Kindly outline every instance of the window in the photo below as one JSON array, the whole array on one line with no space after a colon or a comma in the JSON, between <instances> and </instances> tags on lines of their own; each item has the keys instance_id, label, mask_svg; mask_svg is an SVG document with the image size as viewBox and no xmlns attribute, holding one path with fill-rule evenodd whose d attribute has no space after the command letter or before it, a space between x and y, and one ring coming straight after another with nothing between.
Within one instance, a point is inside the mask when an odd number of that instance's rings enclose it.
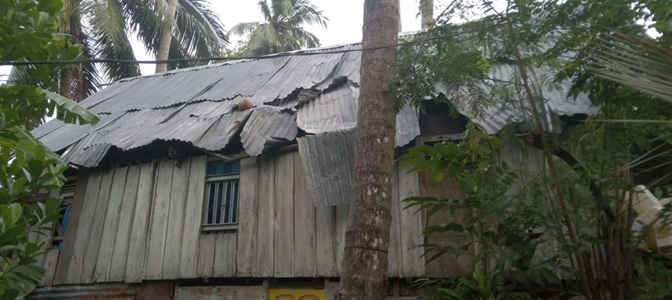
<instances>
[{"instance_id":1,"label":"window","mask_svg":"<svg viewBox=\"0 0 672 300\"><path fill-rule=\"evenodd\" d=\"M206 169L205 202L202 230L219 230L236 229L238 220L238 192L239 183L240 165L238 161L233 162L215 161L208 161Z\"/></svg>"},{"instance_id":2,"label":"window","mask_svg":"<svg viewBox=\"0 0 672 300\"><path fill-rule=\"evenodd\" d=\"M51 244L52 248L58 248L60 251L67 229L67 227L70 216L71 207L71 203L73 198L76 185L76 180L70 180L65 183L60 192L60 196L62 197L61 216L57 222L55 222L54 231L52 235Z\"/></svg>"}]
</instances>

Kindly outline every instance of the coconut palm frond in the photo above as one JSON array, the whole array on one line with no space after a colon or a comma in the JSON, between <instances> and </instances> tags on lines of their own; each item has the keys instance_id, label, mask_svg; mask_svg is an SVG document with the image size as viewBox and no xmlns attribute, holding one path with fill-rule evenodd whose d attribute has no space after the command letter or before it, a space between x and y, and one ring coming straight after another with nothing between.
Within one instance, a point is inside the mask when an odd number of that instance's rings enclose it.
<instances>
[{"instance_id":1,"label":"coconut palm frond","mask_svg":"<svg viewBox=\"0 0 672 300\"><path fill-rule=\"evenodd\" d=\"M313 25L317 24L327 28L327 22L330 20L325 16L323 11L317 9L317 7L312 4L308 1L304 0L298 0L295 13L288 18L287 23L295 26L299 26L305 24L309 25Z\"/></svg>"},{"instance_id":2,"label":"coconut palm frond","mask_svg":"<svg viewBox=\"0 0 672 300\"><path fill-rule=\"evenodd\" d=\"M229 35L232 34L242 36L251 34L262 24L259 22L249 22L245 23L240 23L232 27L229 31Z\"/></svg>"},{"instance_id":3,"label":"coconut palm frond","mask_svg":"<svg viewBox=\"0 0 672 300\"><path fill-rule=\"evenodd\" d=\"M228 42L228 38L223 25L219 20L219 16L209 8L206 1L200 0L180 0L176 17L177 27L179 31L178 39L180 40L180 44L190 51L187 51L197 57L218 56L222 54L225 46Z\"/></svg>"},{"instance_id":4,"label":"coconut palm frond","mask_svg":"<svg viewBox=\"0 0 672 300\"><path fill-rule=\"evenodd\" d=\"M319 38L318 38L313 34L301 28L295 28L291 30L291 35L297 37L297 40L301 42L301 47L306 47L311 48L320 47L321 45Z\"/></svg>"},{"instance_id":5,"label":"coconut palm frond","mask_svg":"<svg viewBox=\"0 0 672 300\"><path fill-rule=\"evenodd\" d=\"M135 60L135 56L126 30L125 13L123 6L119 2L112 0L104 1L88 1L84 7L84 13L88 16L89 24L87 35L90 41L90 54L94 57L105 59L114 59ZM117 63L103 63L102 69L106 77L112 80L116 80L127 77L131 77L140 75L139 65L128 63L121 64Z\"/></svg>"},{"instance_id":6,"label":"coconut palm frond","mask_svg":"<svg viewBox=\"0 0 672 300\"><path fill-rule=\"evenodd\" d=\"M304 47L315 47L320 45L319 41L316 37L305 30L303 26L317 24L325 27L328 20L322 11L318 10L309 0L272 0L269 5L268 0L261 0L258 3L265 20L264 23L242 23L235 26L231 29L231 32L238 35L249 35L244 52L248 54L259 55L269 54L284 51L298 50Z\"/></svg>"},{"instance_id":7,"label":"coconut palm frond","mask_svg":"<svg viewBox=\"0 0 672 300\"><path fill-rule=\"evenodd\" d=\"M260 0L258 3L258 4L263 15L265 20L272 20L273 18L273 14L271 9L268 5L267 1L265 0Z\"/></svg>"},{"instance_id":8,"label":"coconut palm frond","mask_svg":"<svg viewBox=\"0 0 672 300\"><path fill-rule=\"evenodd\" d=\"M654 43L638 37L616 33L612 35L597 38L594 44L595 54L593 58L594 62L590 70L598 76L638 90L645 93L672 103L672 51Z\"/></svg>"}]
</instances>

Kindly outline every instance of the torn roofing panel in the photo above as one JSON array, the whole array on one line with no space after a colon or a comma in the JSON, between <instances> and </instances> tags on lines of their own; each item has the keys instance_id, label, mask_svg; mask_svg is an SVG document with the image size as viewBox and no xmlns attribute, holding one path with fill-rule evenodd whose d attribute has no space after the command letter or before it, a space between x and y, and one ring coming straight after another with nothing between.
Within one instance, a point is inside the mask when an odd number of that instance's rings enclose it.
<instances>
[{"instance_id":1,"label":"torn roofing panel","mask_svg":"<svg viewBox=\"0 0 672 300\"><path fill-rule=\"evenodd\" d=\"M486 107L482 107L483 111L477 114L472 111L473 103L462 103L455 101L454 103L461 113L480 125L490 134L495 134L509 124L530 121L532 117L531 109L528 103L526 94L521 90L514 89L514 85L519 85L518 81L517 68L510 65L501 65L492 68L490 74L491 82L481 84L480 89L489 94L492 88L499 90L488 100L494 102ZM587 94L580 93L574 100L567 97L572 82L568 80L555 84L550 84L548 79L551 69L547 67L540 67L528 71L533 86L538 88L534 91L543 97L543 104L538 108L545 116L546 121L545 128L550 131L554 130L553 122L558 115L593 114L598 112L599 108L592 105ZM445 88L439 87L438 91L445 94L450 93Z\"/></svg>"},{"instance_id":2,"label":"torn roofing panel","mask_svg":"<svg viewBox=\"0 0 672 300\"><path fill-rule=\"evenodd\" d=\"M317 54L306 56L272 56L257 60L243 60L173 71L149 76L126 79L113 84L84 100L81 104L97 112L105 112L100 123L94 126L65 125L54 120L34 130L35 135L52 150L61 151L71 145L68 157L91 166L106 154L102 145L113 146L123 151L147 145L157 140L188 142L199 148L214 151L222 150L235 135L242 134L241 139L248 154L255 155L294 139L299 127L311 135L350 129L356 125L356 110L359 91L360 43L301 51ZM464 114L484 126L488 132L495 133L508 124L524 120L526 114L519 104L507 104L488 108L481 116ZM541 91L547 100L545 108L549 113L548 120L553 120L552 114L571 114L592 112L586 97L575 101L565 98L568 83L556 90L548 89ZM396 146L404 146L420 134L417 110L407 106L400 111L396 120ZM511 80L513 69L508 66L494 69L492 77L501 80ZM242 97L250 98L257 109L241 112L235 108ZM269 103L290 111L297 110L296 120L290 114L259 108ZM79 157L85 153L102 156L98 158ZM353 51L327 54L326 50ZM95 133L97 138L82 140ZM248 120L253 110L256 116ZM438 92L449 92L438 88Z\"/></svg>"},{"instance_id":3,"label":"torn roofing panel","mask_svg":"<svg viewBox=\"0 0 672 300\"><path fill-rule=\"evenodd\" d=\"M212 100L231 99L237 96L249 97L253 101L255 105L260 105L267 101L272 101L272 99L268 99L261 95L256 95L278 71L284 67L290 59L290 57L277 57L277 58L240 62L220 65L214 68L219 71L214 76L219 80L211 88L200 95L198 99Z\"/></svg>"},{"instance_id":4,"label":"torn roofing panel","mask_svg":"<svg viewBox=\"0 0 672 300\"><path fill-rule=\"evenodd\" d=\"M329 54L291 57L290 61L273 76L259 91L255 92L255 98L260 97L264 100L264 104L269 103L278 98L285 98L297 89L306 89L311 88L323 81L330 79L334 70L341 60L342 54Z\"/></svg>"},{"instance_id":5,"label":"torn roofing panel","mask_svg":"<svg viewBox=\"0 0 672 300\"><path fill-rule=\"evenodd\" d=\"M420 135L419 115L417 109L407 103L398 113L396 117L396 128L395 143L397 147L400 147L406 145Z\"/></svg>"},{"instance_id":6,"label":"torn roofing panel","mask_svg":"<svg viewBox=\"0 0 672 300\"><path fill-rule=\"evenodd\" d=\"M359 96L359 89L352 86L346 83L335 89L321 94L315 99L305 104L298 109L297 116L297 124L303 130L309 133L319 133L342 129L352 128L356 126L357 104L357 100Z\"/></svg>"},{"instance_id":7,"label":"torn roofing panel","mask_svg":"<svg viewBox=\"0 0 672 300\"><path fill-rule=\"evenodd\" d=\"M305 136L297 139L298 143L300 159L304 168L307 189L310 197L315 201L315 206L331 206L347 204L350 198L350 191L354 161L354 128L346 130L340 130Z\"/></svg>"},{"instance_id":8,"label":"torn roofing panel","mask_svg":"<svg viewBox=\"0 0 672 300\"><path fill-rule=\"evenodd\" d=\"M305 104L299 107L297 115L297 125L303 130L309 133L320 133L338 130L343 130L356 127L357 103L359 96L359 88L355 87L347 82L339 87L321 94L316 99ZM402 146L407 144L420 134L419 120L417 110L408 104L396 115L396 134L395 138L396 146Z\"/></svg>"},{"instance_id":9,"label":"torn roofing panel","mask_svg":"<svg viewBox=\"0 0 672 300\"><path fill-rule=\"evenodd\" d=\"M297 126L294 116L284 112L279 108L268 106L262 106L254 109L244 126L240 135L245 152L251 156L255 156L259 155L269 148L284 144L295 139L297 134Z\"/></svg>"}]
</instances>

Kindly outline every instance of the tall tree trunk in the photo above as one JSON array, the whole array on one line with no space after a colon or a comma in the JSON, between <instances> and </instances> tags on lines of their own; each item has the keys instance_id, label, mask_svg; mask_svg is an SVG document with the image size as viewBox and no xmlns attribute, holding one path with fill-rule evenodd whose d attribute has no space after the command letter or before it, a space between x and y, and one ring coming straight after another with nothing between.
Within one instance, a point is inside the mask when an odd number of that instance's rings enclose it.
<instances>
[{"instance_id":1,"label":"tall tree trunk","mask_svg":"<svg viewBox=\"0 0 672 300\"><path fill-rule=\"evenodd\" d=\"M58 17L59 21L59 27L58 32L68 34L72 37L72 42L75 44L83 44L82 38L81 11L80 0L70 0L68 1L63 1L64 5L64 9ZM75 82L75 78L79 78L77 66L71 63L71 65L60 70L59 94L78 102L82 100L84 96L80 97L72 87L83 83L79 82Z\"/></svg>"},{"instance_id":2,"label":"tall tree trunk","mask_svg":"<svg viewBox=\"0 0 672 300\"><path fill-rule=\"evenodd\" d=\"M360 96L358 101L357 128L355 138L355 166L348 222L345 237L345 245L340 286L336 294L336 299L384 299L387 293L387 283L389 232L391 220L390 212L395 140L395 96L391 88L396 76L397 47L389 47L366 51L377 47L396 45L399 25L399 0L366 0L364 4L363 49L360 68L361 80Z\"/></svg>"},{"instance_id":3,"label":"tall tree trunk","mask_svg":"<svg viewBox=\"0 0 672 300\"><path fill-rule=\"evenodd\" d=\"M167 60L169 55L170 45L172 41L173 29L174 20L178 2L178 0L167 0L167 14L173 18L170 22L170 26L165 26L162 31L156 58L157 61ZM167 71L167 63L157 63L156 66L155 73L159 73Z\"/></svg>"},{"instance_id":4,"label":"tall tree trunk","mask_svg":"<svg viewBox=\"0 0 672 300\"><path fill-rule=\"evenodd\" d=\"M421 28L424 29L431 27L434 23L433 14L434 9L433 8L433 0L420 0L421 18Z\"/></svg>"}]
</instances>

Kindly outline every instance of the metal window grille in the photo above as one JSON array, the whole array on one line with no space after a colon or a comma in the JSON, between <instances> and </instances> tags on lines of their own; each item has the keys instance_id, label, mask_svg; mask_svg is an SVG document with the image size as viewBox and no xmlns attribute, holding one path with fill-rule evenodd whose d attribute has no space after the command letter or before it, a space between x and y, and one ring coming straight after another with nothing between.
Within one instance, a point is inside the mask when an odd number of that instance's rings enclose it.
<instances>
[{"instance_id":1,"label":"metal window grille","mask_svg":"<svg viewBox=\"0 0 672 300\"><path fill-rule=\"evenodd\" d=\"M232 162L210 161L208 164L205 189L205 203L203 219L203 230L222 230L233 229L237 228L238 218L239 178L239 167L238 162Z\"/></svg>"}]
</instances>

